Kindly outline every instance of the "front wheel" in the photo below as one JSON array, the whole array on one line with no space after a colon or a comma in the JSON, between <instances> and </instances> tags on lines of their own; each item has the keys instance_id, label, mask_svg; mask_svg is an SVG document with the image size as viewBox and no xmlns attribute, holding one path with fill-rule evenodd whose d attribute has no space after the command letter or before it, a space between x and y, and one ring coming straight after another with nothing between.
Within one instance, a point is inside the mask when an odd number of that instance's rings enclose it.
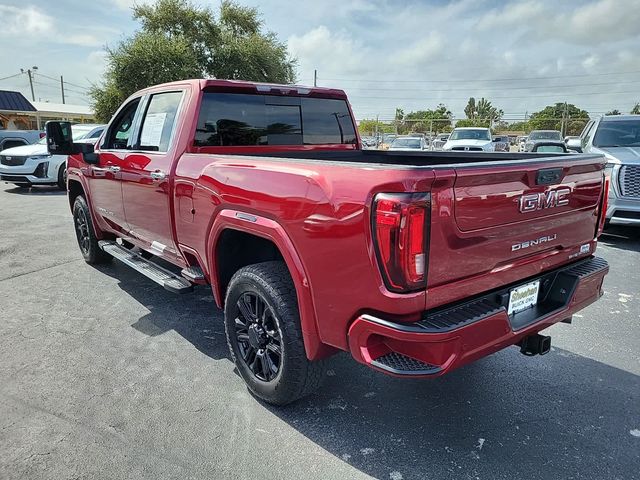
<instances>
[{"instance_id":1,"label":"front wheel","mask_svg":"<svg viewBox=\"0 0 640 480\"><path fill-rule=\"evenodd\" d=\"M103 251L98 244L98 240L95 235L90 210L83 196L78 196L74 202L73 211L74 226L79 247L86 262L90 264L95 264L106 263L110 261L112 257Z\"/></svg>"},{"instance_id":2,"label":"front wheel","mask_svg":"<svg viewBox=\"0 0 640 480\"><path fill-rule=\"evenodd\" d=\"M324 376L324 361L309 361L306 356L300 324L295 288L285 263L272 261L246 266L235 273L230 282L225 300L225 329L230 352L238 370L250 390L258 397L273 405L285 405L305 396L318 388Z\"/></svg>"},{"instance_id":3,"label":"front wheel","mask_svg":"<svg viewBox=\"0 0 640 480\"><path fill-rule=\"evenodd\" d=\"M67 190L67 174L66 163L63 163L59 168L57 180L57 186L62 190Z\"/></svg>"}]
</instances>

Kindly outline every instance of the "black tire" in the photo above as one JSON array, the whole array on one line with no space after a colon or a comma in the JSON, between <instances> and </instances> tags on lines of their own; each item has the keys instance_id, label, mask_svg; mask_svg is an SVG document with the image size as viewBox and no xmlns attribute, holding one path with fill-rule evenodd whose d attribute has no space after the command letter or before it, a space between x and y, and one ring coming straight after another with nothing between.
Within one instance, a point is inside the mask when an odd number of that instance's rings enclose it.
<instances>
[{"instance_id":1,"label":"black tire","mask_svg":"<svg viewBox=\"0 0 640 480\"><path fill-rule=\"evenodd\" d=\"M325 361L309 361L306 356L300 323L296 292L287 267L283 262L271 261L243 267L234 274L228 287L225 304L225 330L232 358L240 374L253 394L270 404L283 405L293 402L311 393L319 387L324 377ZM252 304L254 298L263 300L264 308L261 315L258 303ZM248 316L255 321L247 321ZM280 354L278 363L278 344ZM277 372L272 368L276 364Z\"/></svg>"},{"instance_id":2,"label":"black tire","mask_svg":"<svg viewBox=\"0 0 640 480\"><path fill-rule=\"evenodd\" d=\"M66 162L59 167L57 182L57 186L62 190L67 190L66 164Z\"/></svg>"},{"instance_id":3,"label":"black tire","mask_svg":"<svg viewBox=\"0 0 640 480\"><path fill-rule=\"evenodd\" d=\"M90 210L83 196L78 196L74 202L73 211L74 226L79 246L85 261L89 264L99 264L111 262L112 257L100 249L94 230Z\"/></svg>"}]
</instances>

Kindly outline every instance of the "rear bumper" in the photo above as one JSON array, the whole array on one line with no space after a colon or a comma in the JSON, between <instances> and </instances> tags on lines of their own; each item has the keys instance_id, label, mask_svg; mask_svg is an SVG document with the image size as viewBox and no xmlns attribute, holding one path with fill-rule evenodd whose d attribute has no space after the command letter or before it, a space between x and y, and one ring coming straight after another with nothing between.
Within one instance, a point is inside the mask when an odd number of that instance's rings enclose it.
<instances>
[{"instance_id":1,"label":"rear bumper","mask_svg":"<svg viewBox=\"0 0 640 480\"><path fill-rule=\"evenodd\" d=\"M438 376L509 346L517 343L522 339L565 319L598 299L602 294L603 279L609 270L607 262L600 258L592 257L472 299L425 313L420 321L413 323L395 323L373 315L363 314L354 321L349 330L349 345L351 353L356 360L382 372L394 375L420 377ZM537 306L511 316L506 315L509 289L540 278L540 292Z\"/></svg>"}]
</instances>

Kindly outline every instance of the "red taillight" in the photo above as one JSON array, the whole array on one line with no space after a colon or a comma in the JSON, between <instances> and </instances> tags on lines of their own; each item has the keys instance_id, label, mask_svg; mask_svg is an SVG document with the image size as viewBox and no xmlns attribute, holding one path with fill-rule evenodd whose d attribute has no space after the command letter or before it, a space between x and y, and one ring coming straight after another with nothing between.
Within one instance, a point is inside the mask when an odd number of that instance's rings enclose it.
<instances>
[{"instance_id":1,"label":"red taillight","mask_svg":"<svg viewBox=\"0 0 640 480\"><path fill-rule=\"evenodd\" d=\"M600 205L599 220L597 233L596 238L600 236L603 231L605 225L607 208L608 208L608 198L610 183L610 179L605 175L604 179L603 192L603 197L602 201Z\"/></svg>"},{"instance_id":2,"label":"red taillight","mask_svg":"<svg viewBox=\"0 0 640 480\"><path fill-rule=\"evenodd\" d=\"M45 137L46 135L46 133L42 132L39 133L39 138L41 139Z\"/></svg>"},{"instance_id":3,"label":"red taillight","mask_svg":"<svg viewBox=\"0 0 640 480\"><path fill-rule=\"evenodd\" d=\"M404 292L424 288L426 283L427 249L427 232L430 204L430 195L426 193L400 193L396 194L379 194L374 198L373 215L373 231L377 260L386 285L391 291Z\"/></svg>"}]
</instances>

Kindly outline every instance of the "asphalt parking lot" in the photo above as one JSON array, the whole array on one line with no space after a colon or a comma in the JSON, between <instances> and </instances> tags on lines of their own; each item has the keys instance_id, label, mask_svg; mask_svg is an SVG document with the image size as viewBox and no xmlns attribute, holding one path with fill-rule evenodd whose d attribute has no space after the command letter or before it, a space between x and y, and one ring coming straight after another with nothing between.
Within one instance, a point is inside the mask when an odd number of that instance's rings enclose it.
<instances>
[{"instance_id":1,"label":"asphalt parking lot","mask_svg":"<svg viewBox=\"0 0 640 480\"><path fill-rule=\"evenodd\" d=\"M554 350L545 357L526 358L514 346L435 381L398 380L378 374L342 355L332 359L325 385L317 394L282 410L266 406L250 396L228 357L221 318L207 287L176 297L118 263L96 269L85 264L76 245L66 195L48 187L24 192L3 183L0 189L0 479L262 478L383 479L640 479L640 230L612 228L603 237L597 253L608 260L612 269L605 282L606 296L574 318L573 325L560 324L550 329Z\"/></svg>"}]
</instances>

